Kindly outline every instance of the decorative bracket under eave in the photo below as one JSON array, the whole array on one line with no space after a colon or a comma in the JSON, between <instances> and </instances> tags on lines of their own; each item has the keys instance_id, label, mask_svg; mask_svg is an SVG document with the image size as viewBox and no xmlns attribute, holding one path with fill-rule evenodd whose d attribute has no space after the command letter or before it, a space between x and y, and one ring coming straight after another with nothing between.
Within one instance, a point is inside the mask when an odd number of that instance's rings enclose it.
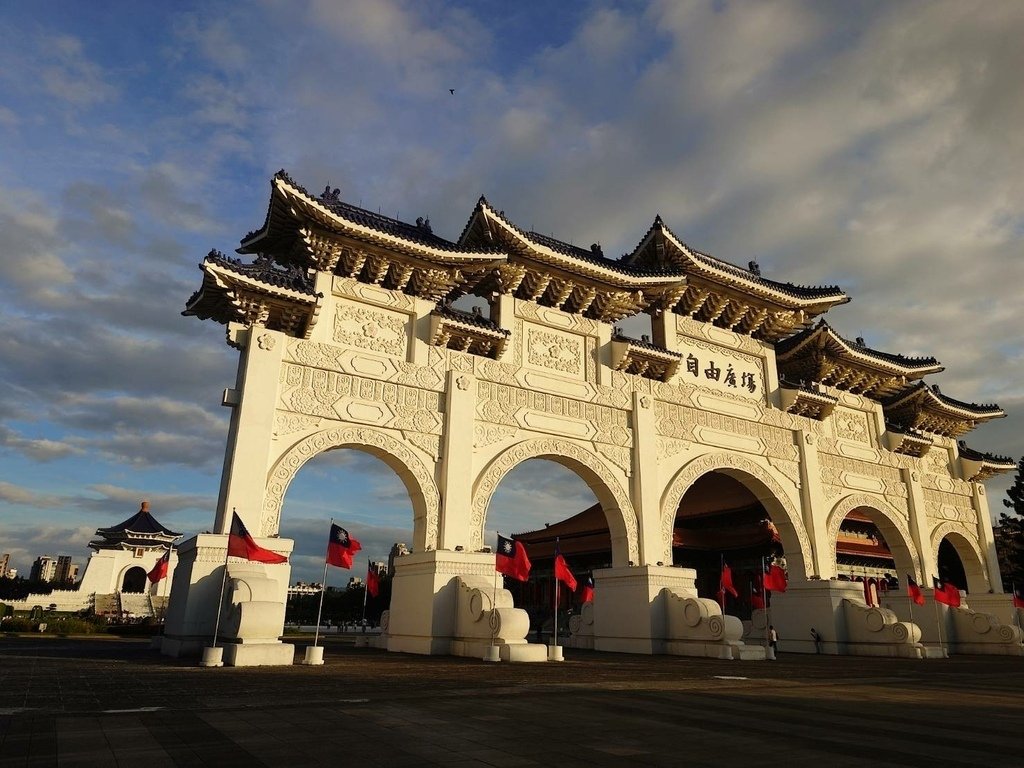
<instances>
[{"instance_id":1,"label":"decorative bracket under eave","mask_svg":"<svg viewBox=\"0 0 1024 768\"><path fill-rule=\"evenodd\" d=\"M789 413L822 421L830 415L838 402L838 398L825 392L803 387L780 387L781 408Z\"/></svg>"}]
</instances>

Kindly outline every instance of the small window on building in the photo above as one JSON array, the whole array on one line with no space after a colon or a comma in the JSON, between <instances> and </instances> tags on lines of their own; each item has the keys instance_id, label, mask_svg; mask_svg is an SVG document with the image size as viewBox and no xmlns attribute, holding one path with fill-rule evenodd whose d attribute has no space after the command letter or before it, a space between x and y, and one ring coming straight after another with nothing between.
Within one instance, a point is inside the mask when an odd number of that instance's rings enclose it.
<instances>
[{"instance_id":1,"label":"small window on building","mask_svg":"<svg viewBox=\"0 0 1024 768\"><path fill-rule=\"evenodd\" d=\"M142 558L144 555L144 549L140 547L136 547L134 551L134 557L137 558Z\"/></svg>"}]
</instances>

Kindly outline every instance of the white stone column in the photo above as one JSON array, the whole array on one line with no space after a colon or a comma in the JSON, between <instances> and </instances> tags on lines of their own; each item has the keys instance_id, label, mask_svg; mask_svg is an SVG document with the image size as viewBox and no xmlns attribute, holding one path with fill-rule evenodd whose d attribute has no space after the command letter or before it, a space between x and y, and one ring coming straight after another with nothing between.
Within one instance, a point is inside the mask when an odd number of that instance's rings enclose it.
<instances>
[{"instance_id":1,"label":"white stone column","mask_svg":"<svg viewBox=\"0 0 1024 768\"><path fill-rule=\"evenodd\" d=\"M473 446L477 384L475 376L465 372L448 371L446 384L444 424L439 487L441 495L440 526L437 539L437 549L454 550L458 545L468 549L472 535L471 525L473 462Z\"/></svg>"},{"instance_id":2,"label":"white stone column","mask_svg":"<svg viewBox=\"0 0 1024 768\"><path fill-rule=\"evenodd\" d=\"M272 442L281 365L287 340L285 334L258 326L248 328L234 327L228 329L241 351L235 389L226 393L225 402L234 408L230 425L216 518L216 532L226 533L230 525L232 508L236 511L253 536L277 534L277 530L263 532L261 521Z\"/></svg>"},{"instance_id":3,"label":"white stone column","mask_svg":"<svg viewBox=\"0 0 1024 768\"><path fill-rule=\"evenodd\" d=\"M662 537L660 515L661 488L658 469L657 440L654 399L652 395L633 392L633 430L634 438L631 486L632 503L638 517L640 561L634 565L653 565L663 559L665 547Z\"/></svg>"},{"instance_id":4,"label":"white stone column","mask_svg":"<svg viewBox=\"0 0 1024 768\"><path fill-rule=\"evenodd\" d=\"M936 561L937 553L931 551L930 530L923 492L918 472L913 470L901 469L904 483L908 490L908 504L910 529L913 539L913 545L917 548L923 573L919 575L921 588L930 587L933 576L937 575Z\"/></svg>"},{"instance_id":5,"label":"white stone column","mask_svg":"<svg viewBox=\"0 0 1024 768\"><path fill-rule=\"evenodd\" d=\"M800 460L800 485L799 489L803 522L811 544L813 562L805 564L807 578L815 575L828 579L837 575L835 554L831 549L827 530L828 516L830 509L821 481L819 457L814 435L800 429L796 434Z\"/></svg>"},{"instance_id":6,"label":"white stone column","mask_svg":"<svg viewBox=\"0 0 1024 768\"><path fill-rule=\"evenodd\" d=\"M978 525L977 525L980 548L985 558L985 565L989 578L991 589L996 593L1002 593L1004 589L1001 579L990 514L985 487L981 482L972 482L972 497L973 505L978 517Z\"/></svg>"}]
</instances>

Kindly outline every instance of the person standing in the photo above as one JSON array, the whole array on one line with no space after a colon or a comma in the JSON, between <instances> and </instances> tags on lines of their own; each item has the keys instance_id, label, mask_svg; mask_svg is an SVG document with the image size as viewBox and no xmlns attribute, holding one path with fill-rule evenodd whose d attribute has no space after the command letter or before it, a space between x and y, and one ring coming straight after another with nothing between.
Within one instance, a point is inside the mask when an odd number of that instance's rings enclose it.
<instances>
[{"instance_id":1,"label":"person standing","mask_svg":"<svg viewBox=\"0 0 1024 768\"><path fill-rule=\"evenodd\" d=\"M810 631L814 645L816 654L820 654L821 650L821 638L817 631L812 627Z\"/></svg>"},{"instance_id":2,"label":"person standing","mask_svg":"<svg viewBox=\"0 0 1024 768\"><path fill-rule=\"evenodd\" d=\"M778 635L773 625L769 625L768 634L769 646L771 650L771 654L773 659L777 658L777 651Z\"/></svg>"}]
</instances>

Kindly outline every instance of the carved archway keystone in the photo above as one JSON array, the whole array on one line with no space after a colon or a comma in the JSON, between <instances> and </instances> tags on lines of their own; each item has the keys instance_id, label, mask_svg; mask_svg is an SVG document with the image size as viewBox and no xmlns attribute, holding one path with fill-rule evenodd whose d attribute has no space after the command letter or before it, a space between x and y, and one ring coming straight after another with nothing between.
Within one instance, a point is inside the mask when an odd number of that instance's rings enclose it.
<instances>
[{"instance_id":1,"label":"carved archway keystone","mask_svg":"<svg viewBox=\"0 0 1024 768\"><path fill-rule=\"evenodd\" d=\"M541 438L518 443L505 450L489 463L474 485L473 504L470 522L472 549L482 549L486 514L494 491L511 469L524 461L534 458L546 458L563 465L579 474L595 493L605 513L612 539L613 564L622 565L627 561L639 564L639 540L636 514L627 494L613 471L588 448L560 438Z\"/></svg>"},{"instance_id":2,"label":"carved archway keystone","mask_svg":"<svg viewBox=\"0 0 1024 768\"><path fill-rule=\"evenodd\" d=\"M810 542L797 507L780 483L766 467L740 454L712 453L695 458L680 469L662 497L661 511L663 558L665 562L671 562L672 557L671 544L674 523L679 504L686 492L698 478L712 471L721 471L733 477L754 491L776 523L783 538L793 538L786 547L788 554L794 542L799 550L801 574L806 575L809 566L812 562ZM783 519L776 519L780 514Z\"/></svg>"},{"instance_id":3,"label":"carved archway keystone","mask_svg":"<svg viewBox=\"0 0 1024 768\"><path fill-rule=\"evenodd\" d=\"M300 468L310 459L323 452L339 448L361 449L381 459L398 474L410 495L414 516L413 549L427 550L436 548L439 517L439 494L432 474L416 454L405 444L383 431L367 427L339 428L322 430L299 441L281 456L269 475L261 521L261 534L267 536L276 534L279 528L281 508L288 487Z\"/></svg>"}]
</instances>

